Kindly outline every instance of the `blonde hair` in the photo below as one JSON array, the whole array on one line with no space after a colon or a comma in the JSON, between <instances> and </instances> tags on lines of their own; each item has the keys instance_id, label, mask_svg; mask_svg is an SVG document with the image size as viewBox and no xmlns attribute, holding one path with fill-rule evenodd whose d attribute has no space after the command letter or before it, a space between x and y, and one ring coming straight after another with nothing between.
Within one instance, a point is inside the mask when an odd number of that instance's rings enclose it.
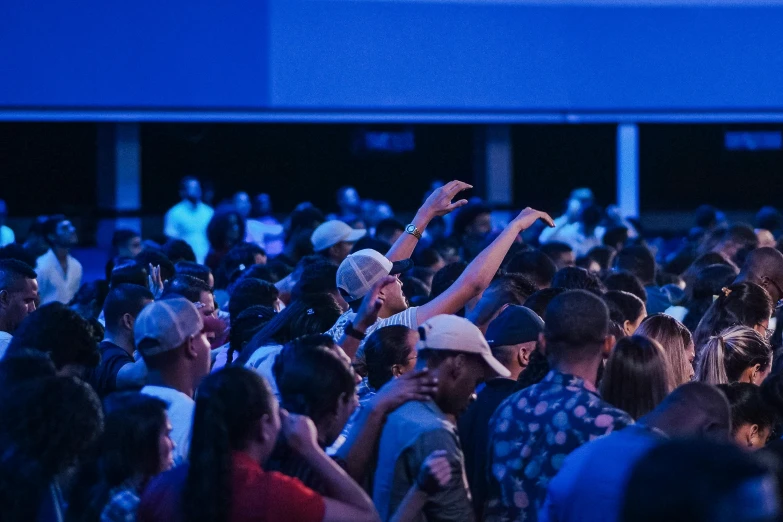
<instances>
[{"instance_id":1,"label":"blonde hair","mask_svg":"<svg viewBox=\"0 0 783 522\"><path fill-rule=\"evenodd\" d=\"M687 356L686 351L692 343L692 337L690 331L679 321L670 316L662 314L655 314L645 319L635 333L656 341L660 344L666 354L669 363L671 384L671 390L690 381L693 371L691 363Z\"/></svg>"},{"instance_id":2,"label":"blonde hair","mask_svg":"<svg viewBox=\"0 0 783 522\"><path fill-rule=\"evenodd\" d=\"M765 370L771 364L772 354L772 349L765 339L753 329L745 326L732 326L711 337L702 349L698 360L695 379L702 382L713 385L737 382L747 368L760 365L761 370Z\"/></svg>"}]
</instances>

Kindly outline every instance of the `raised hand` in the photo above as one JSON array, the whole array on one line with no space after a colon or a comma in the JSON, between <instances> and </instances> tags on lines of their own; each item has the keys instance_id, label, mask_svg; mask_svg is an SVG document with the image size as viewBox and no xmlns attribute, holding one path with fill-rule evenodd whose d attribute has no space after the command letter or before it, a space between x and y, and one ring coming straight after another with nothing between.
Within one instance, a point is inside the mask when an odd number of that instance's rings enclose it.
<instances>
[{"instance_id":1,"label":"raised hand","mask_svg":"<svg viewBox=\"0 0 783 522\"><path fill-rule=\"evenodd\" d=\"M443 450L438 450L430 454L421 466L416 482L418 488L425 493L431 495L436 493L448 485L452 475L452 467L447 458L447 452Z\"/></svg>"},{"instance_id":2,"label":"raised hand","mask_svg":"<svg viewBox=\"0 0 783 522\"><path fill-rule=\"evenodd\" d=\"M464 198L455 202L451 202L460 192L472 188L472 185L459 181L455 180L435 190L427 199L421 208L430 218L438 216L442 216L450 213L454 210L463 206L469 202Z\"/></svg>"},{"instance_id":3,"label":"raised hand","mask_svg":"<svg viewBox=\"0 0 783 522\"><path fill-rule=\"evenodd\" d=\"M373 398L373 408L377 408L385 413L389 413L408 401L424 401L434 397L437 391L437 378L430 376L427 368L420 370L407 372L398 378L393 379L383 386Z\"/></svg>"},{"instance_id":4,"label":"raised hand","mask_svg":"<svg viewBox=\"0 0 783 522\"><path fill-rule=\"evenodd\" d=\"M554 221L549 214L527 207L511 222L520 228L520 231L524 231L535 223L539 219L545 222L549 227L555 227Z\"/></svg>"},{"instance_id":5,"label":"raised hand","mask_svg":"<svg viewBox=\"0 0 783 522\"><path fill-rule=\"evenodd\" d=\"M308 416L288 413L285 409L280 409L281 423L281 430L290 448L299 454L304 455L313 450L318 448L317 435L317 430L312 420Z\"/></svg>"},{"instance_id":6,"label":"raised hand","mask_svg":"<svg viewBox=\"0 0 783 522\"><path fill-rule=\"evenodd\" d=\"M149 289L157 300L162 294L164 289L164 283L162 279L161 274L160 265L154 266L150 263L148 268L149 272L148 281Z\"/></svg>"}]
</instances>

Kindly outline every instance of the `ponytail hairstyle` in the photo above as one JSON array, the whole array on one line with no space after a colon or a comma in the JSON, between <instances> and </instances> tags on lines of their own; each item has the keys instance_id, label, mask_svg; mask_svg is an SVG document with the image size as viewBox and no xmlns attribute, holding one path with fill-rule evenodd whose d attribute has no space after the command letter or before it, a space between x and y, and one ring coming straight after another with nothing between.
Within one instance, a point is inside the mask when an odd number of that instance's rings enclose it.
<instances>
[{"instance_id":1,"label":"ponytail hairstyle","mask_svg":"<svg viewBox=\"0 0 783 522\"><path fill-rule=\"evenodd\" d=\"M333 339L327 335L312 335L299 338L285 345L273 364L273 372L280 396L281 407L292 413L305 415L311 418L316 424L327 416L336 412L340 398L345 395L351 397L355 392L354 372L347 358L333 349L335 345Z\"/></svg>"},{"instance_id":2,"label":"ponytail hairstyle","mask_svg":"<svg viewBox=\"0 0 783 522\"><path fill-rule=\"evenodd\" d=\"M235 353L242 353L244 348L256 334L268 324L277 314L273 308L268 307L261 305L253 305L244 310L235 317L231 322L230 341L226 365L231 365Z\"/></svg>"},{"instance_id":3,"label":"ponytail hairstyle","mask_svg":"<svg viewBox=\"0 0 783 522\"><path fill-rule=\"evenodd\" d=\"M294 301L266 324L247 344L235 364L244 365L258 348L272 344L283 345L301 336L324 333L336 323L342 312L334 297L330 294L313 294L304 296L300 299Z\"/></svg>"},{"instance_id":4,"label":"ponytail hairstyle","mask_svg":"<svg viewBox=\"0 0 783 522\"><path fill-rule=\"evenodd\" d=\"M600 386L601 397L607 402L631 415L634 419L638 419L653 410L671 391L671 378L668 360L662 348L658 342L639 335L619 339L607 361Z\"/></svg>"},{"instance_id":5,"label":"ponytail hairstyle","mask_svg":"<svg viewBox=\"0 0 783 522\"><path fill-rule=\"evenodd\" d=\"M694 333L694 341L698 355L711 337L732 326L740 325L752 328L769 320L773 310L773 304L770 296L764 288L754 283L744 282L723 288L716 299L705 313Z\"/></svg>"},{"instance_id":6,"label":"ponytail hairstyle","mask_svg":"<svg viewBox=\"0 0 783 522\"><path fill-rule=\"evenodd\" d=\"M710 338L700 354L696 370L696 380L714 385L737 382L746 369L759 364L763 372L771 365L772 349L765 339L753 329L745 326L735 326L724 330L717 335Z\"/></svg>"},{"instance_id":7,"label":"ponytail hairstyle","mask_svg":"<svg viewBox=\"0 0 783 522\"><path fill-rule=\"evenodd\" d=\"M664 314L657 314L647 317L636 331L636 335L640 335L656 341L660 344L667 356L671 370L672 380L671 389L675 388L690 381L694 373L693 366L687 353L693 344L691 332L680 322L672 317Z\"/></svg>"},{"instance_id":8,"label":"ponytail hairstyle","mask_svg":"<svg viewBox=\"0 0 783 522\"><path fill-rule=\"evenodd\" d=\"M189 456L189 467L181 503L184 522L224 522L228 520L231 508L232 492L231 488L232 452L244 450L258 422L263 416L274 414L273 397L269 386L263 378L249 370L237 367L228 367L220 370L208 376L197 389L192 437Z\"/></svg>"}]
</instances>

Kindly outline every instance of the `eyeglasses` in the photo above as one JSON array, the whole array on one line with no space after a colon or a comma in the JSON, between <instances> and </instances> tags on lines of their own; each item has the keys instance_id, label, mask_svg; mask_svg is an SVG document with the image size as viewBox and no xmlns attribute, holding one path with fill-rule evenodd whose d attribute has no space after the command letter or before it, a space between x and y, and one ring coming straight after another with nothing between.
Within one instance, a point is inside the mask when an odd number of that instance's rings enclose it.
<instances>
[{"instance_id":1,"label":"eyeglasses","mask_svg":"<svg viewBox=\"0 0 783 522\"><path fill-rule=\"evenodd\" d=\"M757 325L760 326L765 329L764 330L764 337L766 341L769 341L773 335L775 331L762 324Z\"/></svg>"},{"instance_id":2,"label":"eyeglasses","mask_svg":"<svg viewBox=\"0 0 783 522\"><path fill-rule=\"evenodd\" d=\"M783 290L778 284L775 280L770 278L771 279L768 279L776 289L778 293L778 295L783 296ZM778 310L782 308L783 308L783 298L781 298L776 304L775 309Z\"/></svg>"}]
</instances>

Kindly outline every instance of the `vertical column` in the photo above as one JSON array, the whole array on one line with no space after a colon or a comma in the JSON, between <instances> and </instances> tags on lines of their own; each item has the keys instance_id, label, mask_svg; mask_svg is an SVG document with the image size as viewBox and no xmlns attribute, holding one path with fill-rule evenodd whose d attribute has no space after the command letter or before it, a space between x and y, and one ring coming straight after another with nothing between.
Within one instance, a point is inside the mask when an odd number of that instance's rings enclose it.
<instances>
[{"instance_id":1,"label":"vertical column","mask_svg":"<svg viewBox=\"0 0 783 522\"><path fill-rule=\"evenodd\" d=\"M98 224L97 241L100 247L109 247L114 230L127 227L141 232L141 218L137 215L141 208L141 153L139 123L113 123L99 124L98 131L97 169L98 205L104 217Z\"/></svg>"},{"instance_id":2,"label":"vertical column","mask_svg":"<svg viewBox=\"0 0 783 522\"><path fill-rule=\"evenodd\" d=\"M617 128L617 203L623 217L639 217L639 136L638 125L634 123L620 123Z\"/></svg>"},{"instance_id":3,"label":"vertical column","mask_svg":"<svg viewBox=\"0 0 783 522\"><path fill-rule=\"evenodd\" d=\"M475 175L473 184L476 188L476 193L482 195L488 204L500 207L507 207L512 205L514 201L513 182L513 152L511 144L511 130L509 125L488 125L477 127L475 131L474 166ZM508 221L507 211L498 211L492 214L498 221L497 225L501 225Z\"/></svg>"}]
</instances>

